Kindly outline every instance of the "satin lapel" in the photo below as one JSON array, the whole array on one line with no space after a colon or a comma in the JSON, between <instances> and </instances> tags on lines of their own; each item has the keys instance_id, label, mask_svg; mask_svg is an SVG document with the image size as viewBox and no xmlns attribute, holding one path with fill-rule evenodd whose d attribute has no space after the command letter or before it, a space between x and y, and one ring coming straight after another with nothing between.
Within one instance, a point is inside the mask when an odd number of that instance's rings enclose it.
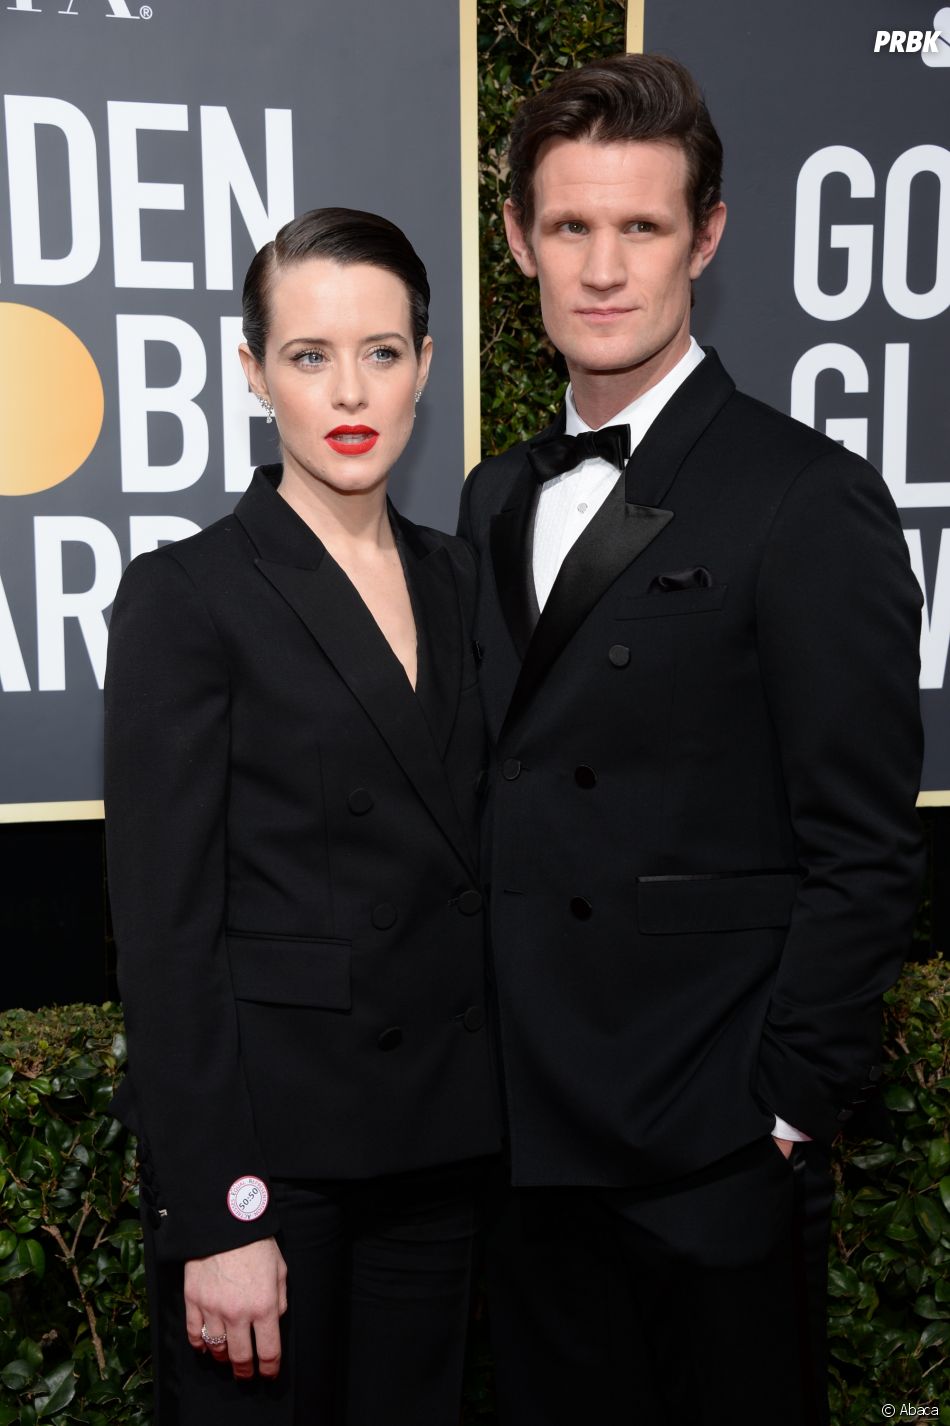
<instances>
[{"instance_id":1,"label":"satin lapel","mask_svg":"<svg viewBox=\"0 0 950 1426\"><path fill-rule=\"evenodd\" d=\"M507 502L492 519L490 529L490 545L496 588L504 617L519 658L523 659L539 618L532 563L533 526L540 489L536 476L525 453L522 469L515 479ZM563 408L555 422L532 439L531 445L563 432L565 419Z\"/></svg>"},{"instance_id":2,"label":"satin lapel","mask_svg":"<svg viewBox=\"0 0 950 1426\"><path fill-rule=\"evenodd\" d=\"M705 357L673 395L652 424L634 452L625 470L625 495L628 503L653 506L662 504L684 461L716 415L735 390L735 385L722 366L713 348L705 348Z\"/></svg>"},{"instance_id":3,"label":"satin lapel","mask_svg":"<svg viewBox=\"0 0 950 1426\"><path fill-rule=\"evenodd\" d=\"M565 558L527 650L505 719L504 731L515 722L532 698L554 660L613 582L673 519L673 511L628 503L624 499L623 480L618 480L604 504Z\"/></svg>"},{"instance_id":4,"label":"satin lapel","mask_svg":"<svg viewBox=\"0 0 950 1426\"><path fill-rule=\"evenodd\" d=\"M470 871L475 874L474 853L453 800L435 737L399 662L350 581L303 522L277 494L280 467L259 469L235 513L258 549L257 567L297 614L376 727L442 831ZM446 552L439 546L430 552L411 527L400 521L414 607L431 634L431 663L442 666L434 676L432 705L440 736L447 740L455 714L459 681L460 638L457 627L458 599Z\"/></svg>"},{"instance_id":5,"label":"satin lapel","mask_svg":"<svg viewBox=\"0 0 950 1426\"><path fill-rule=\"evenodd\" d=\"M440 758L444 757L456 718L462 677L462 631L459 597L450 556L443 545L428 548L420 535L391 508L391 514L414 611L420 648L420 662L417 693Z\"/></svg>"},{"instance_id":6,"label":"satin lapel","mask_svg":"<svg viewBox=\"0 0 950 1426\"><path fill-rule=\"evenodd\" d=\"M674 517L671 510L660 508L684 461L735 388L713 349L707 347L704 360L681 385L647 431L605 503L565 558L523 658L522 668L504 722L503 734L524 711L554 660L616 578L641 554Z\"/></svg>"}]
</instances>

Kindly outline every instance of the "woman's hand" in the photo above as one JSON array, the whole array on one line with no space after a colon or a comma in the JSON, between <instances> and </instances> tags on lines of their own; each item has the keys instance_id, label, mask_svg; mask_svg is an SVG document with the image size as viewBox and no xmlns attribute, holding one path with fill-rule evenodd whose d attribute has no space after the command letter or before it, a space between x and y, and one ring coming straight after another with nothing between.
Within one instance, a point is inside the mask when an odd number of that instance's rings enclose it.
<instances>
[{"instance_id":1,"label":"woman's hand","mask_svg":"<svg viewBox=\"0 0 950 1426\"><path fill-rule=\"evenodd\" d=\"M217 1361L230 1360L235 1378L248 1378L254 1375L254 1347L261 1376L271 1378L278 1376L281 1354L279 1318L287 1309L286 1266L274 1238L267 1238L230 1251L186 1262L184 1274L187 1337L192 1346L203 1351L206 1346L201 1334L202 1324L210 1337L227 1336L220 1346L207 1346Z\"/></svg>"}]
</instances>

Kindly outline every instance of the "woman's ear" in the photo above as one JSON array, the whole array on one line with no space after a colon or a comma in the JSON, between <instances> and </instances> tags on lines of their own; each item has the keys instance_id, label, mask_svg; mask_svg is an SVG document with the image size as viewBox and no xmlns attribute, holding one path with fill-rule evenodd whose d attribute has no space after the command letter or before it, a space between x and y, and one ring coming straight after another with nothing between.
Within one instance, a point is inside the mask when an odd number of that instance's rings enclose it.
<instances>
[{"instance_id":1,"label":"woman's ear","mask_svg":"<svg viewBox=\"0 0 950 1426\"><path fill-rule=\"evenodd\" d=\"M266 383L261 365L254 356L246 343L240 343L238 349L238 353L248 384L249 390L263 400L269 399Z\"/></svg>"}]
</instances>

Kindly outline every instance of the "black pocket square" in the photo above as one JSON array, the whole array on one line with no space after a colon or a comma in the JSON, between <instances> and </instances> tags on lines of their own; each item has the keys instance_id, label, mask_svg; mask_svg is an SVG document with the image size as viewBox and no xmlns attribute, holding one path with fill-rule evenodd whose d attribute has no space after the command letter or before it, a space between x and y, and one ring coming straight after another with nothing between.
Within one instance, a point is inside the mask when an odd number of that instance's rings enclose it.
<instances>
[{"instance_id":1,"label":"black pocket square","mask_svg":"<svg viewBox=\"0 0 950 1426\"><path fill-rule=\"evenodd\" d=\"M648 589L648 593L677 591L695 588L712 588L714 582L709 570L703 566L660 574L653 579Z\"/></svg>"}]
</instances>

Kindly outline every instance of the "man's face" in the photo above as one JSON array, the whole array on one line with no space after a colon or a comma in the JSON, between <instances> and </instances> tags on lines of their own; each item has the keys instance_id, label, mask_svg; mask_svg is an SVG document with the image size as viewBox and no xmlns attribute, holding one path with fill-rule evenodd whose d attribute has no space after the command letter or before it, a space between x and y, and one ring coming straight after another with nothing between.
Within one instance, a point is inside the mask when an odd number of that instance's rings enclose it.
<instances>
[{"instance_id":1,"label":"man's face","mask_svg":"<svg viewBox=\"0 0 950 1426\"><path fill-rule=\"evenodd\" d=\"M509 203L504 211L510 246L524 274L538 278L543 321L551 341L563 353L575 385L596 374L630 374L631 398L660 379L688 349L691 285L714 255L725 220L724 205L717 205L702 232L694 232L686 197L687 169L683 148L672 143L627 141L604 143L555 138L543 146L534 174L535 216L531 231L524 234Z\"/></svg>"}]
</instances>

